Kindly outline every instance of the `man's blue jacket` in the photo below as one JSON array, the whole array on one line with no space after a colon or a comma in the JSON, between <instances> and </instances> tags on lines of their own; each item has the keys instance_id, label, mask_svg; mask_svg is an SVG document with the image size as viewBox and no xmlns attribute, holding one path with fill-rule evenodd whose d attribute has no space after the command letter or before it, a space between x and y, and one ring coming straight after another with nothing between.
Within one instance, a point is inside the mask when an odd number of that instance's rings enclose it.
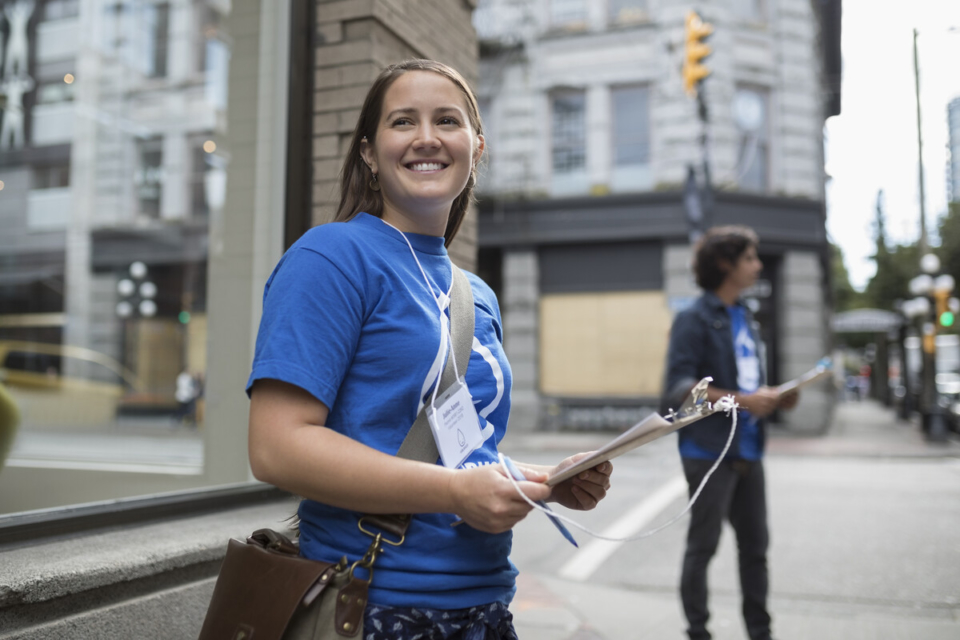
<instances>
[{"instance_id":1,"label":"man's blue jacket","mask_svg":"<svg viewBox=\"0 0 960 640\"><path fill-rule=\"evenodd\" d=\"M738 375L730 317L723 302L713 292L706 292L689 307L676 315L671 330L664 393L661 404L661 411L679 408L690 389L703 377L712 376L712 386L731 391L738 391ZM680 440L690 439L701 448L719 455L729 435L730 419L720 412L678 430ZM766 384L765 354L753 315L748 308L744 307L747 324L758 347L758 354L761 364L761 385ZM762 419L759 423L760 437L760 451L764 448L766 432ZM731 446L731 452L739 451L739 430Z\"/></svg>"}]
</instances>

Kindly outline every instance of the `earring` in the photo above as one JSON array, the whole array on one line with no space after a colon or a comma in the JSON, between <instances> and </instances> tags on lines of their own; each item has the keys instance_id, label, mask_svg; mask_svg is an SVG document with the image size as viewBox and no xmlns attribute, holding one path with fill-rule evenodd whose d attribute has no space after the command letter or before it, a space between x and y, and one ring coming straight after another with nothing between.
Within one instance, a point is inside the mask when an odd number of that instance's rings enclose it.
<instances>
[{"instance_id":1,"label":"earring","mask_svg":"<svg viewBox=\"0 0 960 640\"><path fill-rule=\"evenodd\" d=\"M375 192L379 192L381 189L380 185L378 181L378 176L374 172L371 179L368 184L370 189Z\"/></svg>"}]
</instances>

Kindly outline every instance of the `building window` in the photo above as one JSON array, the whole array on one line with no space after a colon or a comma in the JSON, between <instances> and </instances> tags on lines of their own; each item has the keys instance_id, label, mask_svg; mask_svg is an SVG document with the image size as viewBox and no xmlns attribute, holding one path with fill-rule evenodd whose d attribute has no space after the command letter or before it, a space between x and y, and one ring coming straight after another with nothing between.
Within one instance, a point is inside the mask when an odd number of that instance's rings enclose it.
<instances>
[{"instance_id":1,"label":"building window","mask_svg":"<svg viewBox=\"0 0 960 640\"><path fill-rule=\"evenodd\" d=\"M143 26L145 38L143 42L144 50L144 58L146 65L146 74L151 77L165 77L167 73L167 59L169 44L169 29L170 3L159 3L157 4L149 4L143 7Z\"/></svg>"},{"instance_id":2,"label":"building window","mask_svg":"<svg viewBox=\"0 0 960 640\"><path fill-rule=\"evenodd\" d=\"M584 170L586 166L586 106L585 93L581 91L565 91L552 94L552 165L554 173L566 173Z\"/></svg>"},{"instance_id":3,"label":"building window","mask_svg":"<svg viewBox=\"0 0 960 640\"><path fill-rule=\"evenodd\" d=\"M214 38L205 41L204 52L205 95L211 106L221 111L226 109L227 103L230 54L229 46L221 40Z\"/></svg>"},{"instance_id":4,"label":"building window","mask_svg":"<svg viewBox=\"0 0 960 640\"><path fill-rule=\"evenodd\" d=\"M146 139L140 140L138 144L139 163L134 178L140 214L153 218L158 218L160 214L161 198L163 187L163 162L162 137L153 137Z\"/></svg>"},{"instance_id":5,"label":"building window","mask_svg":"<svg viewBox=\"0 0 960 640\"><path fill-rule=\"evenodd\" d=\"M735 7L736 15L743 20L754 22L763 22L765 19L765 0L735 0Z\"/></svg>"},{"instance_id":6,"label":"building window","mask_svg":"<svg viewBox=\"0 0 960 640\"><path fill-rule=\"evenodd\" d=\"M68 83L59 79L54 81L40 83L37 89L36 100L37 104L59 104L73 101L75 97L75 85L72 80Z\"/></svg>"},{"instance_id":7,"label":"building window","mask_svg":"<svg viewBox=\"0 0 960 640\"><path fill-rule=\"evenodd\" d=\"M189 181L190 187L190 215L195 218L203 218L222 207L225 196L226 164L225 158L217 153L217 147L213 139L212 133L194 135L190 142L191 164Z\"/></svg>"},{"instance_id":8,"label":"building window","mask_svg":"<svg viewBox=\"0 0 960 640\"><path fill-rule=\"evenodd\" d=\"M41 17L41 21L52 21L77 17L79 14L79 0L47 0L43 6Z\"/></svg>"},{"instance_id":9,"label":"building window","mask_svg":"<svg viewBox=\"0 0 960 640\"><path fill-rule=\"evenodd\" d=\"M53 189L67 187L70 185L70 169L69 164L56 164L52 165L42 165L34 167L31 176L31 190L40 190Z\"/></svg>"},{"instance_id":10,"label":"building window","mask_svg":"<svg viewBox=\"0 0 960 640\"><path fill-rule=\"evenodd\" d=\"M550 25L556 27L564 27L573 28L585 26L588 18L588 14L587 3L583 0L550 0Z\"/></svg>"},{"instance_id":11,"label":"building window","mask_svg":"<svg viewBox=\"0 0 960 640\"><path fill-rule=\"evenodd\" d=\"M647 18L647 0L608 0L608 14L610 22L615 23L626 23L642 21Z\"/></svg>"},{"instance_id":12,"label":"building window","mask_svg":"<svg viewBox=\"0 0 960 640\"><path fill-rule=\"evenodd\" d=\"M141 493L158 494L189 487L246 481L249 471L245 453L235 449L236 435L215 425L238 423L233 402L206 409L203 393L225 385L241 395L243 380L230 380L247 362L232 344L223 351L208 338L235 327L238 308L252 328L261 303L244 290L261 286L282 252L285 190L308 187L272 177L268 170L286 155L288 113L310 112L313 97L277 93L266 80L291 73L289 60L306 59L312 42L289 31L292 7L303 8L307 3L259 1L265 10L236 12L226 0L107 0L72 2L6 0L0 40L14 79L30 70L40 103L26 115L34 135L19 146L0 145L3 186L0 202L0 370L3 386L20 409L21 421L10 451L1 453L0 514L108 500ZM231 106L224 82L217 83L218 108L205 98L196 65L198 24L194 6L219 7L217 62L200 68L217 67L225 80L228 63L245 70L234 76L251 122L227 132L225 126ZM235 23L259 45L229 50ZM59 46L54 54L35 45L34 25ZM177 386L185 373L198 382L186 403ZM8 89L2 124L9 133L13 100ZM72 89L85 83L98 89L81 97L71 103ZM226 281L244 281L240 296L232 292ZM73 118L82 123L83 135L73 135ZM208 306L208 283L218 299ZM177 73L177 82L156 81ZM229 171L232 190L224 189Z\"/></svg>"},{"instance_id":13,"label":"building window","mask_svg":"<svg viewBox=\"0 0 960 640\"><path fill-rule=\"evenodd\" d=\"M650 160L649 103L649 90L645 87L623 87L612 90L613 117L612 142L615 166L648 164Z\"/></svg>"},{"instance_id":14,"label":"building window","mask_svg":"<svg viewBox=\"0 0 960 640\"><path fill-rule=\"evenodd\" d=\"M741 87L736 91L733 107L734 118L738 133L737 183L742 190L765 191L769 188L769 100L767 92L762 89Z\"/></svg>"}]
</instances>

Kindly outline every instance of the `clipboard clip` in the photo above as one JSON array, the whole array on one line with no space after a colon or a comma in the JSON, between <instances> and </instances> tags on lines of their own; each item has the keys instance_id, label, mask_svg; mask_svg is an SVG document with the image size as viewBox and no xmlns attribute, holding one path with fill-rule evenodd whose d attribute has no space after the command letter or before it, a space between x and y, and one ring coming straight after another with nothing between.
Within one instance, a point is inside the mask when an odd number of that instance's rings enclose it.
<instances>
[{"instance_id":1,"label":"clipboard clip","mask_svg":"<svg viewBox=\"0 0 960 640\"><path fill-rule=\"evenodd\" d=\"M713 412L713 407L707 400L707 389L709 384L714 379L708 375L702 379L693 386L678 410L670 410L665 418L672 422L681 419L708 415Z\"/></svg>"}]
</instances>

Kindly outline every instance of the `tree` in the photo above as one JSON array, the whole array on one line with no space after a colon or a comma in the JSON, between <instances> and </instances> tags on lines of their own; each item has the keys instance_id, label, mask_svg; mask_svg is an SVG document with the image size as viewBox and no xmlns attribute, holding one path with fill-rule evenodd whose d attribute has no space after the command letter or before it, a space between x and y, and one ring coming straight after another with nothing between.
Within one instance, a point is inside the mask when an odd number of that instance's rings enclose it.
<instances>
[{"instance_id":1,"label":"tree","mask_svg":"<svg viewBox=\"0 0 960 640\"><path fill-rule=\"evenodd\" d=\"M952 275L960 286L960 202L951 202L946 215L939 220L938 231L941 241L941 245L937 251L940 258L942 271Z\"/></svg>"},{"instance_id":2,"label":"tree","mask_svg":"<svg viewBox=\"0 0 960 640\"><path fill-rule=\"evenodd\" d=\"M906 299L911 295L909 291L909 283L911 279L919 274L919 248L916 243L909 245L898 245L887 251L885 255L874 256L878 270L868 284L864 292L864 298L870 307L887 310L894 310L896 301Z\"/></svg>"},{"instance_id":3,"label":"tree","mask_svg":"<svg viewBox=\"0 0 960 640\"><path fill-rule=\"evenodd\" d=\"M854 289L849 280L849 275L844 263L842 249L831 242L830 246L831 250L832 292L835 312L845 311L863 306L862 301L862 295Z\"/></svg>"},{"instance_id":4,"label":"tree","mask_svg":"<svg viewBox=\"0 0 960 640\"><path fill-rule=\"evenodd\" d=\"M875 308L887 310L894 310L897 300L903 300L909 297L909 281L919 274L919 248L917 244L888 246L885 235L884 203L882 189L877 196L875 231L876 250L872 258L876 264L877 270L865 289L863 296L866 305Z\"/></svg>"},{"instance_id":5,"label":"tree","mask_svg":"<svg viewBox=\"0 0 960 640\"><path fill-rule=\"evenodd\" d=\"M876 260L883 260L889 253L886 242L885 231L884 208L884 201L883 190L878 190L876 205L875 233L876 251L873 257Z\"/></svg>"}]
</instances>

